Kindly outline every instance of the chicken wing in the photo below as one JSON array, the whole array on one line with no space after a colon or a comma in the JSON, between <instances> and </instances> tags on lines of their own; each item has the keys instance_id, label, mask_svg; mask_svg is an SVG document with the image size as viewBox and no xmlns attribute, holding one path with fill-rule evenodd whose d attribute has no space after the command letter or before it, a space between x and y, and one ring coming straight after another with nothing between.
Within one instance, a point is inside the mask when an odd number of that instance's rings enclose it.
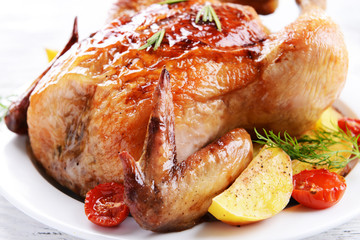
<instances>
[{"instance_id":1,"label":"chicken wing","mask_svg":"<svg viewBox=\"0 0 360 240\"><path fill-rule=\"evenodd\" d=\"M213 198L231 184L246 167L252 159L252 143L250 137L244 129L235 129L226 134L218 140L195 153L182 162L177 161L176 153L174 119L174 109L171 92L170 79L168 72L164 69L161 74L158 85L154 92L154 109L150 117L143 153L138 163L126 152L119 154L124 166L125 172L124 182L125 186L125 202L129 207L132 215L141 227L154 231L176 231L186 229L196 224L207 211Z\"/></svg>"}]
</instances>

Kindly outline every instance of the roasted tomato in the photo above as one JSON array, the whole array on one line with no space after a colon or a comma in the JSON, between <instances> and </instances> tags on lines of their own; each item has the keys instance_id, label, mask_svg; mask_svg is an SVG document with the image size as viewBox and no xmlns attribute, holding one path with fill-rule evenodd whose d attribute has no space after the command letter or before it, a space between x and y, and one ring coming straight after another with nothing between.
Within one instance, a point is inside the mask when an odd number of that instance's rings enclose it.
<instances>
[{"instance_id":1,"label":"roasted tomato","mask_svg":"<svg viewBox=\"0 0 360 240\"><path fill-rule=\"evenodd\" d=\"M305 170L293 176L293 180L294 188L292 195L293 198L301 204L308 207L316 209L324 209L332 206L336 204L342 197L345 191L346 187L345 179L339 175L335 173L331 172L326 169L314 169L312 170Z\"/></svg>"},{"instance_id":2,"label":"roasted tomato","mask_svg":"<svg viewBox=\"0 0 360 240\"><path fill-rule=\"evenodd\" d=\"M360 134L360 121L359 119L349 118L342 118L338 120L338 126L345 132L350 131L353 136L359 136ZM359 146L360 144L360 136L357 141L358 143Z\"/></svg>"},{"instance_id":3,"label":"roasted tomato","mask_svg":"<svg viewBox=\"0 0 360 240\"><path fill-rule=\"evenodd\" d=\"M110 227L115 226L119 224L126 219L129 213L129 209L124 202L124 186L120 184L113 182L101 184L97 186L86 194L85 205L85 213L89 220L94 223L101 226Z\"/></svg>"}]
</instances>

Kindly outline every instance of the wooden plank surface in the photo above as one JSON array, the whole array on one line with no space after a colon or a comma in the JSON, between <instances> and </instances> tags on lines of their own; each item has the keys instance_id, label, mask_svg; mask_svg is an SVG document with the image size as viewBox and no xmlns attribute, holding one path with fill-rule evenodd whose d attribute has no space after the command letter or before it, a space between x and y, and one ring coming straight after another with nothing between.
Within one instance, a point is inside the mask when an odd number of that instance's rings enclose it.
<instances>
[{"instance_id":1,"label":"wooden plank surface","mask_svg":"<svg viewBox=\"0 0 360 240\"><path fill-rule=\"evenodd\" d=\"M49 48L60 49L69 36L74 17L79 15L80 35L83 38L100 27L105 20L107 10L111 4L111 0L35 0L29 1L19 0L3 2L3 0L0 9L0 96L6 96L20 88L27 85L40 74L46 65L46 57L44 49ZM360 15L358 11L360 7L360 2L355 0L348 0L342 1L328 0L328 12L339 24L343 30L349 50L350 56L349 77L348 82L342 94L343 97L348 99L360 90L351 88L351 82L358 81L360 74ZM0 196L0 239L33 240L65 240L74 240L79 239L51 228L29 217L11 205L7 200ZM347 223L310 238L307 240L324 239L347 239L351 240L360 239L360 215ZM290 13L283 20L284 25L296 18L296 13ZM282 0L279 5L285 4L286 0ZM283 13L289 10L283 8ZM358 107L359 103L352 105Z\"/></svg>"}]
</instances>

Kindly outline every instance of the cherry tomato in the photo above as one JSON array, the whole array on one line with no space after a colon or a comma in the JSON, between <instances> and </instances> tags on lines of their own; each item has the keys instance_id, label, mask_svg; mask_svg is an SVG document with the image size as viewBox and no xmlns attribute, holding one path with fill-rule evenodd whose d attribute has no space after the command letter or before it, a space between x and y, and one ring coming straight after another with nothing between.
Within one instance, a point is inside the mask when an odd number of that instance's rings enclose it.
<instances>
[{"instance_id":1,"label":"cherry tomato","mask_svg":"<svg viewBox=\"0 0 360 240\"><path fill-rule=\"evenodd\" d=\"M126 219L129 213L129 209L124 202L124 186L120 184L113 182L108 183L100 184L86 194L85 205L85 213L89 220L94 223L101 226L110 227L115 226L119 224Z\"/></svg>"},{"instance_id":2,"label":"cherry tomato","mask_svg":"<svg viewBox=\"0 0 360 240\"><path fill-rule=\"evenodd\" d=\"M360 135L360 121L359 119L347 118L342 118L338 120L338 126L345 132L349 131L351 132L353 136L358 136ZM358 141L358 145L360 145L360 137L359 137L357 143Z\"/></svg>"},{"instance_id":3,"label":"cherry tomato","mask_svg":"<svg viewBox=\"0 0 360 240\"><path fill-rule=\"evenodd\" d=\"M312 170L305 170L293 176L293 180L294 188L292 195L293 198L301 204L308 207L316 209L324 209L332 206L336 204L342 197L345 191L346 187L345 179L341 176L335 173L331 172L326 169L314 169Z\"/></svg>"}]
</instances>

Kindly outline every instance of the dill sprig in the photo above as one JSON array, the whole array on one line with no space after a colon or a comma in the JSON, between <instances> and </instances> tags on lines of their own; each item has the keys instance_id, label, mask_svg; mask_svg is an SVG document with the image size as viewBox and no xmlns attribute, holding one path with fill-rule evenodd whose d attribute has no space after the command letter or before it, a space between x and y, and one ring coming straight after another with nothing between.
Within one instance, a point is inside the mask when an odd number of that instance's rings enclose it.
<instances>
[{"instance_id":1,"label":"dill sprig","mask_svg":"<svg viewBox=\"0 0 360 240\"><path fill-rule=\"evenodd\" d=\"M154 50L158 50L157 49L160 45L164 37L165 33L165 29L163 29L157 32L148 39L146 44L142 45L138 50L142 50L147 48L154 44Z\"/></svg>"},{"instance_id":2,"label":"dill sprig","mask_svg":"<svg viewBox=\"0 0 360 240\"><path fill-rule=\"evenodd\" d=\"M329 168L336 169L343 168L352 160L360 157L359 147L357 142L358 136L351 136L339 128L336 131L324 128L317 129L312 131L311 134L305 135L298 139L290 136L287 132L275 134L273 131L268 131L264 130L264 136L262 135L254 129L258 139L260 139L254 142L264 144L270 147L278 147L285 151L289 155L292 160L296 160L318 166L325 166ZM335 150L330 147L338 144L342 144L346 147L340 150ZM350 154L349 158L343 156L344 152Z\"/></svg>"},{"instance_id":3,"label":"dill sprig","mask_svg":"<svg viewBox=\"0 0 360 240\"><path fill-rule=\"evenodd\" d=\"M186 0L166 0L159 3L159 4L163 5L164 4L173 4L188 1Z\"/></svg>"},{"instance_id":4,"label":"dill sprig","mask_svg":"<svg viewBox=\"0 0 360 240\"><path fill-rule=\"evenodd\" d=\"M221 32L222 30L221 23L215 11L210 4L206 4L198 13L195 20L195 24L196 22L197 24L200 19L200 18L202 14L202 21L205 22L212 22L214 21L218 30Z\"/></svg>"}]
</instances>

